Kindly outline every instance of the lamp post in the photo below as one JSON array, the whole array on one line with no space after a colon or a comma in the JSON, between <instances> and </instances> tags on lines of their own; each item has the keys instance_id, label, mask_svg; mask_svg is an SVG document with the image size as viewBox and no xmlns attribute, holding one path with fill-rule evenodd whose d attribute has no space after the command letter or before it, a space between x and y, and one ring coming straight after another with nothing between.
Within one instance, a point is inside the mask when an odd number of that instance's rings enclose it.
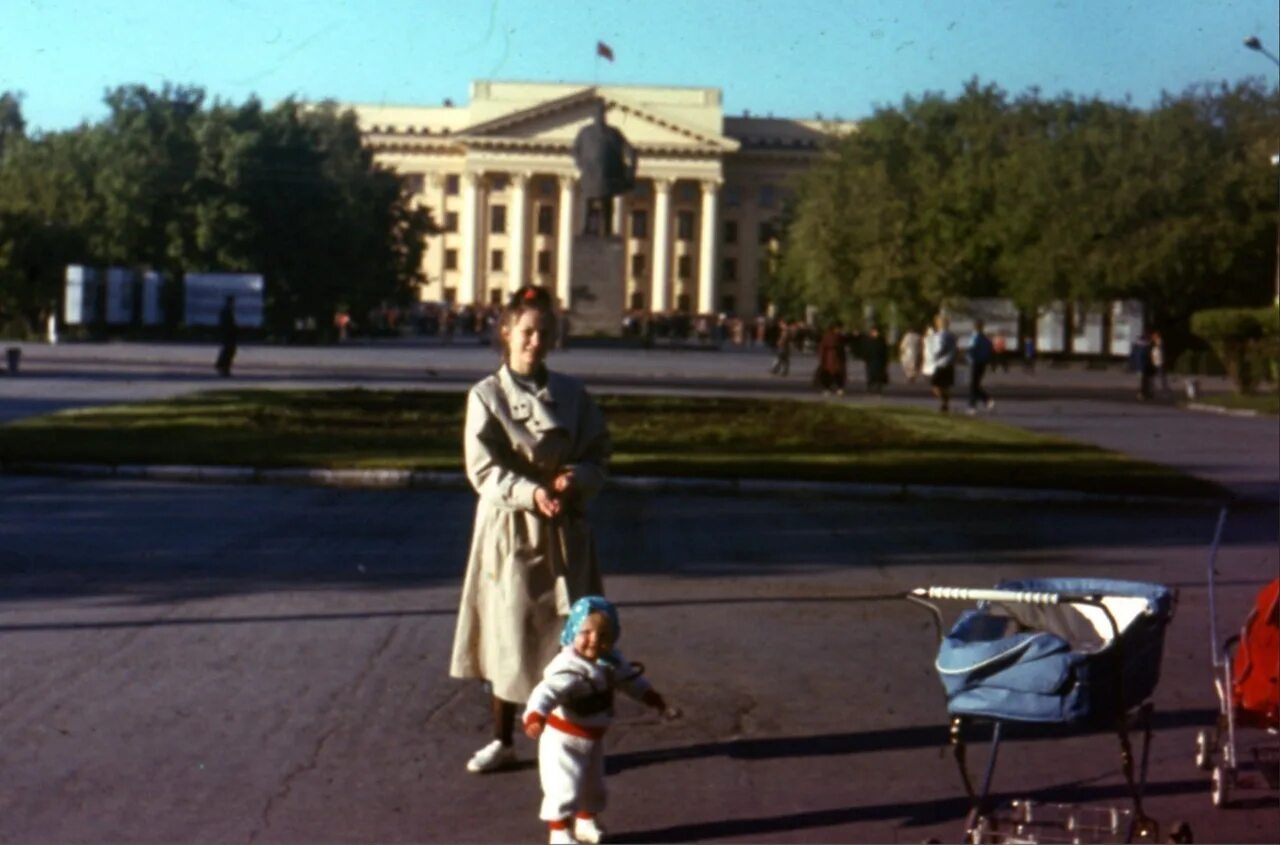
<instances>
[{"instance_id":1,"label":"lamp post","mask_svg":"<svg viewBox=\"0 0 1280 845\"><path fill-rule=\"evenodd\" d=\"M1280 58L1268 51L1257 36L1249 36L1243 40L1244 46L1260 53L1272 61L1280 70ZM1277 225L1276 263L1275 272L1275 295L1274 306L1280 309L1280 218L1278 218ZM1280 166L1280 152L1270 158L1274 166ZM1280 197L1280 186L1278 186L1278 197Z\"/></svg>"}]
</instances>

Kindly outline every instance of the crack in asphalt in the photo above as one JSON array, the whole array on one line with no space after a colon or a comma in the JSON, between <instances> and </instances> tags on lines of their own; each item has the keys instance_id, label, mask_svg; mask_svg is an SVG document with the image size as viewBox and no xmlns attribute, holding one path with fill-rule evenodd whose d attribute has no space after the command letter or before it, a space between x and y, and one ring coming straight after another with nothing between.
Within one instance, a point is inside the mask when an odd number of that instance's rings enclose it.
<instances>
[{"instance_id":1,"label":"crack in asphalt","mask_svg":"<svg viewBox=\"0 0 1280 845\"><path fill-rule=\"evenodd\" d=\"M261 813L261 826L251 832L248 842L252 843L257 841L260 834L270 828L272 815L277 805L287 799L296 780L318 767L320 757L326 744L341 726L335 723L318 736L306 760L282 777L279 789L268 798ZM350 684L335 691L330 697L324 709L328 712L334 712L334 705L340 698L361 688L379 659L387 650L399 629L399 622L392 624L390 629L366 659L363 668Z\"/></svg>"}]
</instances>

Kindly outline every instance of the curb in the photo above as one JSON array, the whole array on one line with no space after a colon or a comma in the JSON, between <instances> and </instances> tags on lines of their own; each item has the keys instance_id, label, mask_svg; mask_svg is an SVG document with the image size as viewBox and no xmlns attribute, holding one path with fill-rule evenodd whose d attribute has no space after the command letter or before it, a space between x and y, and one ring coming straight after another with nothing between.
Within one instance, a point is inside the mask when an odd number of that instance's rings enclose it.
<instances>
[{"instance_id":1,"label":"curb","mask_svg":"<svg viewBox=\"0 0 1280 845\"><path fill-rule=\"evenodd\" d=\"M843 499L993 502L1032 504L1191 507L1221 507L1222 500L1131 494L1113 494L1040 488L1004 488L936 485L772 480L614 476L607 480L607 487L631 491L737 496L780 496L790 498L838 498ZM20 475L35 475L84 479L125 479L189 483L268 484L374 489L472 489L462 472L416 471L397 469L340 469L231 467L180 465L128 465L15 462L0 465L0 473Z\"/></svg>"},{"instance_id":2,"label":"curb","mask_svg":"<svg viewBox=\"0 0 1280 845\"><path fill-rule=\"evenodd\" d=\"M1189 410L1204 412L1215 413L1221 415L1245 418L1255 418L1263 415L1259 411L1248 409L1230 409L1215 405L1197 402L1189 402L1184 407Z\"/></svg>"}]
</instances>

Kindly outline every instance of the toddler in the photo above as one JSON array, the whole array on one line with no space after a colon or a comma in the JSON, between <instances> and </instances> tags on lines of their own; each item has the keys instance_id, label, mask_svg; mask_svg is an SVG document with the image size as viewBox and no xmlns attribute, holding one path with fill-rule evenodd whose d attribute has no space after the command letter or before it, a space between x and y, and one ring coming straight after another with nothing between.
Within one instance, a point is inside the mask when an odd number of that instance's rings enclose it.
<instances>
[{"instance_id":1,"label":"toddler","mask_svg":"<svg viewBox=\"0 0 1280 845\"><path fill-rule=\"evenodd\" d=\"M550 827L550 843L599 843L605 833L595 818L605 807L603 736L613 717L613 694L615 689L663 712L666 703L644 678L642 665L628 663L614 647L620 633L617 610L601 596L586 596L573 603L561 637L562 651L547 665L541 682L532 691L524 718L524 731L530 738L539 739L538 759L543 798L540 816Z\"/></svg>"}]
</instances>

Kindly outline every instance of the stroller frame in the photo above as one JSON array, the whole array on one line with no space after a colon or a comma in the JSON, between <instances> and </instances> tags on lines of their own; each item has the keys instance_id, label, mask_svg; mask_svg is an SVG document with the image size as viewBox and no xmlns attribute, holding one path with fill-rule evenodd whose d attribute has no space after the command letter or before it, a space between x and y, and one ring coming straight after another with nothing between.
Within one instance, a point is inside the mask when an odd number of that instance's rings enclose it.
<instances>
[{"instance_id":1,"label":"stroller frame","mask_svg":"<svg viewBox=\"0 0 1280 845\"><path fill-rule=\"evenodd\" d=\"M1037 841L1011 838L999 831L990 797L990 791L998 756L1003 724L1008 719L954 715L950 719L949 740L971 807L966 820L966 842ZM1159 836L1159 824L1143 810L1143 794L1147 780L1153 704L1147 699L1128 709L1124 707L1123 672L1118 672L1116 695L1120 703L1113 726L1120 743L1121 766L1133 807L1125 834L1126 843L1136 840L1155 841ZM1055 592L1032 592L1001 589L972 589L940 587L914 589L905 598L931 611L941 642L943 625L941 609L931 599L1032 604L1043 606L1062 604L1087 605L1098 609L1108 622L1118 659L1124 665L1120 653L1123 643L1118 622L1100 594ZM965 729L978 720L992 722L992 731L988 756L980 788L976 789L967 764ZM1128 733L1135 726L1143 732L1140 763L1135 777L1133 748ZM1171 841L1190 841L1190 830L1179 822L1171 831Z\"/></svg>"},{"instance_id":2,"label":"stroller frame","mask_svg":"<svg viewBox=\"0 0 1280 845\"><path fill-rule=\"evenodd\" d=\"M1239 758L1239 728L1237 724L1237 703L1234 696L1234 654L1242 636L1238 633L1230 636L1219 646L1217 640L1218 629L1215 592L1217 552L1228 516L1228 507L1223 507L1220 512L1207 564L1210 648L1215 690L1219 703L1219 713L1214 727L1196 732L1195 763L1198 768L1211 773L1210 795L1213 805L1220 808L1229 806L1234 791L1239 787L1256 788L1264 785L1272 790L1277 789L1276 770L1280 765L1280 742L1261 739L1252 744L1252 767L1262 778L1265 784L1259 784L1252 774L1243 774ZM1267 737L1276 737L1275 727L1265 727Z\"/></svg>"}]
</instances>

